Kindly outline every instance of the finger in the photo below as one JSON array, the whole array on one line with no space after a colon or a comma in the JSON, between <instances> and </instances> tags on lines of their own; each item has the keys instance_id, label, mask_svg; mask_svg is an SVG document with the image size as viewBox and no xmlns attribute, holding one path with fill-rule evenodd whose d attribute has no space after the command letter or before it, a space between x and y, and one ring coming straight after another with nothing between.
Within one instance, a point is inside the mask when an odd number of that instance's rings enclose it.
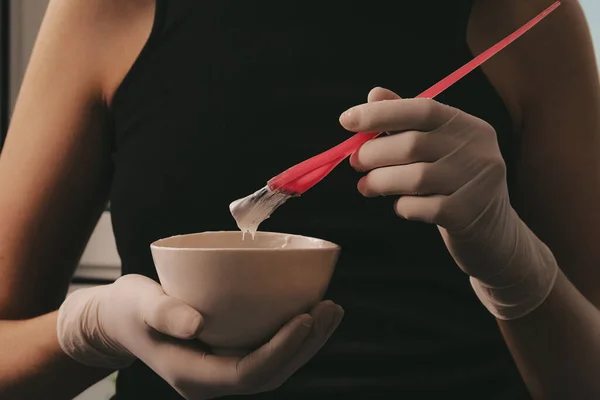
<instances>
[{"instance_id":1,"label":"finger","mask_svg":"<svg viewBox=\"0 0 600 400\"><path fill-rule=\"evenodd\" d=\"M144 321L147 325L161 333L180 339L191 339L197 337L203 326L204 321L202 315L192 307L174 298L168 296L163 292L161 287L157 284L157 288L150 293L146 294L140 304L141 313Z\"/></svg>"},{"instance_id":2,"label":"finger","mask_svg":"<svg viewBox=\"0 0 600 400\"><path fill-rule=\"evenodd\" d=\"M402 196L394 203L394 209L397 215L405 219L413 221L418 221L443 226L447 224L449 213L446 204L448 200L448 196L438 195L424 197L414 196Z\"/></svg>"},{"instance_id":3,"label":"finger","mask_svg":"<svg viewBox=\"0 0 600 400\"><path fill-rule=\"evenodd\" d=\"M364 197L372 197L394 195L449 195L461 187L465 183L465 179L461 173L451 164L437 162L435 163L414 163L410 164L378 168L371 171L360 180L357 185L358 190Z\"/></svg>"},{"instance_id":4,"label":"finger","mask_svg":"<svg viewBox=\"0 0 600 400\"><path fill-rule=\"evenodd\" d=\"M354 132L379 132L416 130L421 131L432 131L442 126L451 120L459 111L454 108L442 104L430 99L414 98L416 99L403 99L366 103L351 108L340 116L340 122L345 129Z\"/></svg>"},{"instance_id":5,"label":"finger","mask_svg":"<svg viewBox=\"0 0 600 400\"><path fill-rule=\"evenodd\" d=\"M268 382L285 366L290 362L294 355L299 350L309 334L313 324L313 317L309 314L303 314L293 319L287 324L267 343L254 352L239 360L236 367L238 378L238 386L247 393L252 392L263 386Z\"/></svg>"},{"instance_id":6,"label":"finger","mask_svg":"<svg viewBox=\"0 0 600 400\"><path fill-rule=\"evenodd\" d=\"M196 341L188 341L184 342L171 338L141 338L139 345L144 347L146 351L140 351L135 355L139 358L180 392L194 392L198 387L213 388L227 394L248 394L257 392L291 360L303 343L311 330L313 319L310 314L304 314L295 318L288 323L266 344L254 352L243 358L210 355L204 352Z\"/></svg>"},{"instance_id":7,"label":"finger","mask_svg":"<svg viewBox=\"0 0 600 400\"><path fill-rule=\"evenodd\" d=\"M394 100L402 98L392 91L381 87L375 87L369 92L367 100L369 102L374 102L388 100Z\"/></svg>"},{"instance_id":8,"label":"finger","mask_svg":"<svg viewBox=\"0 0 600 400\"><path fill-rule=\"evenodd\" d=\"M180 394L197 392L198 388L212 388L219 393L234 394L249 394L261 391L272 378L281 374L291 363L298 362L295 358L304 353L305 344L313 323L313 316L305 314L295 318L287 324L275 335L271 341L253 353L244 358L216 356L205 353L196 341L181 342L169 337L157 337L158 333L151 333L149 337L140 338L136 346L146 350L135 352L136 356L172 385ZM284 372L282 376L290 376Z\"/></svg>"},{"instance_id":9,"label":"finger","mask_svg":"<svg viewBox=\"0 0 600 400\"><path fill-rule=\"evenodd\" d=\"M370 140L360 147L359 150L351 155L350 160L351 166L359 172L363 172L382 167L407 164L417 162L434 162L451 152L453 148L452 139L443 135L434 136L429 133L412 130L388 136L382 136L378 138Z\"/></svg>"},{"instance_id":10,"label":"finger","mask_svg":"<svg viewBox=\"0 0 600 400\"><path fill-rule=\"evenodd\" d=\"M330 301L325 301L318 304L311 312L315 322L311 331L307 338L288 364L280 370L278 374L272 378L266 386L264 390L272 390L278 387L299 369L307 363L323 346L328 340L339 325L344 315L344 311L342 307Z\"/></svg>"},{"instance_id":11,"label":"finger","mask_svg":"<svg viewBox=\"0 0 600 400\"><path fill-rule=\"evenodd\" d=\"M208 354L198 340L182 341L172 337L163 336L155 331L150 331L149 335L139 338L133 346L137 349L134 353L137 357L178 391L183 397L190 398L200 390L206 396L208 389L220 392L234 393L237 388L237 381L236 364L239 358L233 357L221 357Z\"/></svg>"}]
</instances>

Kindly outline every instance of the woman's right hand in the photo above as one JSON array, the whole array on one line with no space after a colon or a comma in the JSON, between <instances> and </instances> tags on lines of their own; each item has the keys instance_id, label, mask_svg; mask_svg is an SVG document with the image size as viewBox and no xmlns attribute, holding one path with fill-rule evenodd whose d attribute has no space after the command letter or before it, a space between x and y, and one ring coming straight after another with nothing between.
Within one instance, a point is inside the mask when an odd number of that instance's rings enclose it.
<instances>
[{"instance_id":1,"label":"woman's right hand","mask_svg":"<svg viewBox=\"0 0 600 400\"><path fill-rule=\"evenodd\" d=\"M65 353L85 365L117 369L126 367L138 358L150 367L186 399L198 400L238 394L251 394L273 390L283 383L321 348L338 326L343 316L343 308L329 301L320 302L310 313L297 316L285 325L269 342L245 357L223 357L212 355L201 347L200 341L194 340L202 329L203 318L194 308L165 294L160 285L149 278L137 275L125 275L110 285L78 290L69 296L61 306L58 319L58 339Z\"/></svg>"}]
</instances>

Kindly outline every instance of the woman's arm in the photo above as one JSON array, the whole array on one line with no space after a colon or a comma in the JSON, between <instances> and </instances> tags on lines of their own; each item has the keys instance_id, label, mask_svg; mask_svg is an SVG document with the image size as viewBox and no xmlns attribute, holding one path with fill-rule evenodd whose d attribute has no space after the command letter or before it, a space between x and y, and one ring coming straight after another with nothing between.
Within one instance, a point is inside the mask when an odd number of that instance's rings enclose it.
<instances>
[{"instance_id":1,"label":"woman's arm","mask_svg":"<svg viewBox=\"0 0 600 400\"><path fill-rule=\"evenodd\" d=\"M109 142L106 101L143 45L150 31L154 2L149 0L132 0L125 2L113 0L51 0L19 96L5 145L0 158L0 324L0 397L13 399L28 398L46 398L49 392L53 398L70 398L111 371L83 367L62 353L56 337L56 310L64 299L71 276L97 220L106 203L110 181Z\"/></svg>"},{"instance_id":2,"label":"woman's arm","mask_svg":"<svg viewBox=\"0 0 600 400\"><path fill-rule=\"evenodd\" d=\"M541 24L486 64L484 70L505 101L514 119L519 143L516 181L511 192L513 203L520 216L552 250L562 270L552 294L542 306L525 318L498 322L508 345L531 392L537 398L551 399L577 398L600 398L600 299L600 95L599 74L587 25L580 6L576 0L563 0L563 5ZM476 0L472 14L468 38L474 53L478 53L550 5L548 0Z\"/></svg>"},{"instance_id":3,"label":"woman's arm","mask_svg":"<svg viewBox=\"0 0 600 400\"><path fill-rule=\"evenodd\" d=\"M90 368L76 362L64 353L58 345L56 332L57 316L56 311L36 318L19 321L0 321L0 334L2 358L0 362L0 398L13 400L26 399L38 399L49 398L47 393L52 393L51 399L71 399L96 382L108 375L112 371L104 369Z\"/></svg>"}]
</instances>

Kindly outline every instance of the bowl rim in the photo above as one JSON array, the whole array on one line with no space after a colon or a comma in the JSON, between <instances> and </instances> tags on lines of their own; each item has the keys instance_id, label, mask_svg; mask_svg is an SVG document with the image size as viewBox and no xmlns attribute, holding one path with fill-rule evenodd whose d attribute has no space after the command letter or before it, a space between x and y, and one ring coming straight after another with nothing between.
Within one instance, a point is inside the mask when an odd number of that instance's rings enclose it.
<instances>
[{"instance_id":1,"label":"bowl rim","mask_svg":"<svg viewBox=\"0 0 600 400\"><path fill-rule=\"evenodd\" d=\"M198 236L207 234L224 233L241 233L241 231L225 230L221 231L207 231L192 233L174 235L166 237L153 241L150 245L151 250L169 251L204 252L224 252L222 251L236 252L305 252L309 251L314 252L326 252L335 251L340 252L341 246L333 242L324 239L303 235L288 233L264 231L257 231L257 234L280 235L290 236L319 241L327 246L321 247L291 248L245 248L227 247L199 248L164 246L159 243L175 238L187 236Z\"/></svg>"}]
</instances>

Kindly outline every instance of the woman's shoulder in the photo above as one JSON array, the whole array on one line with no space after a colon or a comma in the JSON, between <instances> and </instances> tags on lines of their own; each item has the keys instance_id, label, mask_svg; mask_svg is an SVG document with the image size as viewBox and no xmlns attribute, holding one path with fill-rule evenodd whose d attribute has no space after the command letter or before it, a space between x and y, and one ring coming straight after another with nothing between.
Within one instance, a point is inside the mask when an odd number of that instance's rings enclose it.
<instances>
[{"instance_id":1,"label":"woman's shoulder","mask_svg":"<svg viewBox=\"0 0 600 400\"><path fill-rule=\"evenodd\" d=\"M151 33L156 5L156 0L50 0L44 23L48 26L43 35L65 37L61 51L79 54L92 70L98 71L97 78L105 102L110 103L114 93L138 56Z\"/></svg>"},{"instance_id":2,"label":"woman's shoulder","mask_svg":"<svg viewBox=\"0 0 600 400\"><path fill-rule=\"evenodd\" d=\"M590 77L595 79L597 74L593 61L593 51L589 41L589 34L580 4L577 0L562 0L562 6L532 30L486 63L482 68L505 102L511 113L518 132L532 110L544 107L570 92L569 96L576 94L574 88L588 86ZM532 0L528 1L516 0L474 0L469 22L467 40L473 53L478 54L496 41L512 32L546 9L552 3L547 0Z\"/></svg>"}]
</instances>

